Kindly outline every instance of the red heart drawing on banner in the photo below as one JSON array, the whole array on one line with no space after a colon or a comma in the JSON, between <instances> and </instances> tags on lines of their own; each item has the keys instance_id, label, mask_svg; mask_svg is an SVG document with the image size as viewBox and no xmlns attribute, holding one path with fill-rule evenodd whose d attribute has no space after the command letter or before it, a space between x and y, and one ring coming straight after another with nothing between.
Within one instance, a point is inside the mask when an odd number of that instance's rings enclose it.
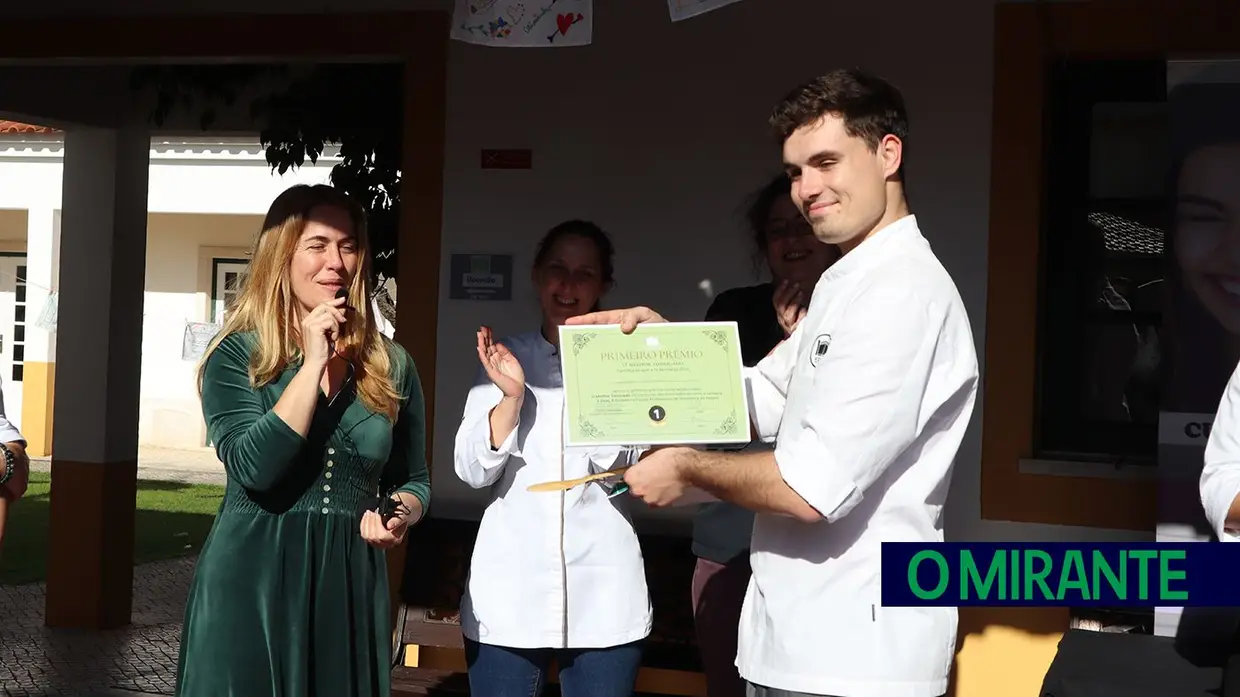
<instances>
[{"instance_id":1,"label":"red heart drawing on banner","mask_svg":"<svg viewBox=\"0 0 1240 697\"><path fill-rule=\"evenodd\" d=\"M560 34L564 35L572 25L581 20L582 16L579 14L575 16L571 14L561 14L557 16L557 26Z\"/></svg>"}]
</instances>

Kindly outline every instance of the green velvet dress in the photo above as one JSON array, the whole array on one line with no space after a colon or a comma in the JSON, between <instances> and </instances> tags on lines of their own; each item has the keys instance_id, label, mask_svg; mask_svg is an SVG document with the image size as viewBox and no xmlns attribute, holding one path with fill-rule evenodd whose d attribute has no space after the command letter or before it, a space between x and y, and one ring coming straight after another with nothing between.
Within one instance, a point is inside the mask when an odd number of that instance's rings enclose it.
<instances>
[{"instance_id":1,"label":"green velvet dress","mask_svg":"<svg viewBox=\"0 0 1240 697\"><path fill-rule=\"evenodd\" d=\"M300 436L271 410L300 365L290 366L274 383L257 389L250 386L248 370L254 335L235 334L223 340L207 361L202 390L203 410L209 434L227 473L226 492L212 529L200 553L187 604L181 640L177 683L179 697L387 697L390 693L390 604L384 551L369 546L360 536L361 511L368 501L393 489L410 493L428 507L429 481L424 454L425 428L423 395L414 362L403 348L389 342L394 381L403 399L395 425L384 415L371 412L358 400L351 384L332 401L321 394L307 438Z\"/></svg>"}]
</instances>

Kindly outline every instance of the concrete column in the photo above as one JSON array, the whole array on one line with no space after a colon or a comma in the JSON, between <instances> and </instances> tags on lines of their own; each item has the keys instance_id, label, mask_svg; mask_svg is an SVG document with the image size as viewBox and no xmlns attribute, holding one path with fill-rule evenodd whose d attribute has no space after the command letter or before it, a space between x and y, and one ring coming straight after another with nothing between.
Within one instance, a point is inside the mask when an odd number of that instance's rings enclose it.
<instances>
[{"instance_id":1,"label":"concrete column","mask_svg":"<svg viewBox=\"0 0 1240 697\"><path fill-rule=\"evenodd\" d=\"M403 74L404 111L403 115L401 205L397 251L397 282L402 303L398 300L395 339L409 351L418 369L425 399L425 445L429 469L434 449L435 390L437 333L426 329L438 327L445 144L445 117L448 40L447 14L417 21L408 43L411 53L406 57ZM418 573L418 553L409 554L407 542L388 552L387 559L393 621L404 596L406 569L411 576ZM394 641L402 641L403 627L394 627Z\"/></svg>"},{"instance_id":2,"label":"concrete column","mask_svg":"<svg viewBox=\"0 0 1240 697\"><path fill-rule=\"evenodd\" d=\"M62 198L62 238L57 337L51 510L46 619L48 626L103 629L127 625L131 619L134 546L137 446L150 140L146 131L81 128L66 133Z\"/></svg>"},{"instance_id":3,"label":"concrete column","mask_svg":"<svg viewBox=\"0 0 1240 697\"><path fill-rule=\"evenodd\" d=\"M51 454L55 374L56 331L38 325L37 321L53 298L50 294L57 289L60 234L60 212L49 207L33 208L28 211L26 292L27 312L21 417L21 429L27 441L27 451L31 456L45 457Z\"/></svg>"}]
</instances>

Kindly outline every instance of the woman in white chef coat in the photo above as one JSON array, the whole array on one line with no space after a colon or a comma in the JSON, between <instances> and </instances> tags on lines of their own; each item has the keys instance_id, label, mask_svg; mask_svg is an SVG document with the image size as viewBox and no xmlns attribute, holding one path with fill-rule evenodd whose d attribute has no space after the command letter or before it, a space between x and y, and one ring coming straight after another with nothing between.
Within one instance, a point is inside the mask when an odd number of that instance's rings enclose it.
<instances>
[{"instance_id":1,"label":"woman in white chef coat","mask_svg":"<svg viewBox=\"0 0 1240 697\"><path fill-rule=\"evenodd\" d=\"M555 658L564 697L626 697L633 692L643 641L650 634L652 617L640 547L627 508L633 500L628 496L609 497L612 485L595 482L560 492L528 492L530 484L579 477L634 462L638 451L616 447L566 449L562 444L564 405L557 330L570 317L593 311L613 283L613 245L603 230L588 221L567 221L548 231L537 248L532 275L543 315L540 328L496 342L486 326L477 333L477 351L482 368L479 381L468 396L455 444L455 471L462 481L475 488L490 487L490 501L482 517L461 609L471 692L482 695L541 694L551 659Z\"/></svg>"},{"instance_id":2,"label":"woman in white chef coat","mask_svg":"<svg viewBox=\"0 0 1240 697\"><path fill-rule=\"evenodd\" d=\"M1238 366L1227 383L1211 428L1204 455L1204 465L1199 485L1201 500L1205 516L1218 539L1225 542L1240 541L1240 366Z\"/></svg>"},{"instance_id":3,"label":"woman in white chef coat","mask_svg":"<svg viewBox=\"0 0 1240 697\"><path fill-rule=\"evenodd\" d=\"M1240 367L1240 306L1236 301L1236 279L1240 274L1240 126L1240 91L1234 83L1192 82L1179 85L1168 95L1174 125L1172 134L1174 218L1168 239L1175 263L1169 270L1167 293L1172 302L1168 379L1162 409L1182 413L1206 413L1217 407L1204 455L1204 465L1199 484L1201 510L1218 540L1240 542ZM1160 482L1160 524L1198 522L1192 496L1174 477Z\"/></svg>"}]
</instances>

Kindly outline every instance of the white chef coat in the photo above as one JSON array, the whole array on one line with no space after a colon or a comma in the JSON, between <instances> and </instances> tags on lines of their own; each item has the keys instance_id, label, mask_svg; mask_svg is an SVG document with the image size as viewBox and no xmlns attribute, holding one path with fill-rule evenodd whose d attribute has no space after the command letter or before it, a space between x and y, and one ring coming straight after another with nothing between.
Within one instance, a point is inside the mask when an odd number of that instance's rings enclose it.
<instances>
[{"instance_id":1,"label":"white chef coat","mask_svg":"<svg viewBox=\"0 0 1240 697\"><path fill-rule=\"evenodd\" d=\"M979 372L969 320L955 285L922 236L913 216L906 216L874 234L829 268L815 285L808 311L792 335L754 368L746 370L756 429L762 437L776 436L775 458L785 482L825 518L811 525L786 516L760 514L756 518L751 550L752 576L743 608L737 665L746 680L769 688L852 697L937 697L945 692L955 649L957 609L881 607L881 541L942 542L942 513L954 460L973 411Z\"/></svg>"},{"instance_id":2,"label":"white chef coat","mask_svg":"<svg viewBox=\"0 0 1240 697\"><path fill-rule=\"evenodd\" d=\"M607 499L611 486L594 482L562 492L528 492L529 484L575 478L635 462L639 449L608 447L564 449L563 444L564 405L560 359L556 348L536 330L501 340L518 357L526 377L526 394L517 427L497 450L491 447L489 413L503 395L481 370L479 380L469 394L455 444L455 469L458 476L473 488L490 487L491 499L482 517L461 609L463 635L481 643L517 648L594 648L615 646L642 639L651 632L652 614L641 551L628 508L632 499L627 494Z\"/></svg>"},{"instance_id":3,"label":"white chef coat","mask_svg":"<svg viewBox=\"0 0 1240 697\"><path fill-rule=\"evenodd\" d=\"M1240 541L1240 536L1226 528L1226 518L1232 502L1240 492L1240 365L1230 377L1221 399L1204 452L1204 465L1200 481L1200 494L1205 515L1220 541L1229 542Z\"/></svg>"}]
</instances>

